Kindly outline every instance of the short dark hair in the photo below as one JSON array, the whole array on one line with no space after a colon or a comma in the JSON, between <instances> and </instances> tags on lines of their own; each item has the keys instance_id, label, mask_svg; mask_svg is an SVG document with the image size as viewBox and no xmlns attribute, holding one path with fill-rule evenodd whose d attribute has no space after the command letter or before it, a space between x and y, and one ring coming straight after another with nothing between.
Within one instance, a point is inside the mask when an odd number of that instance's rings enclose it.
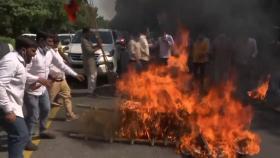
<instances>
[{"instance_id":1,"label":"short dark hair","mask_svg":"<svg viewBox=\"0 0 280 158\"><path fill-rule=\"evenodd\" d=\"M45 40L48 38L53 38L53 34L47 32L41 31L39 31L38 33L37 31L36 38L37 43L40 39Z\"/></svg>"},{"instance_id":2,"label":"short dark hair","mask_svg":"<svg viewBox=\"0 0 280 158\"><path fill-rule=\"evenodd\" d=\"M15 43L15 49L18 50L22 48L37 48L38 46L35 41L29 38L28 38L21 36L19 37L17 37Z\"/></svg>"},{"instance_id":3,"label":"short dark hair","mask_svg":"<svg viewBox=\"0 0 280 158\"><path fill-rule=\"evenodd\" d=\"M36 39L37 43L40 39L46 40L48 36L48 34L46 32L40 31L39 32L38 31L36 35Z\"/></svg>"},{"instance_id":4,"label":"short dark hair","mask_svg":"<svg viewBox=\"0 0 280 158\"><path fill-rule=\"evenodd\" d=\"M60 41L59 36L56 34L54 34L52 38L53 38L53 42L55 43L59 43Z\"/></svg>"},{"instance_id":5,"label":"short dark hair","mask_svg":"<svg viewBox=\"0 0 280 158\"><path fill-rule=\"evenodd\" d=\"M90 32L90 28L89 27L85 27L84 29L83 27L82 33L84 34Z\"/></svg>"}]
</instances>

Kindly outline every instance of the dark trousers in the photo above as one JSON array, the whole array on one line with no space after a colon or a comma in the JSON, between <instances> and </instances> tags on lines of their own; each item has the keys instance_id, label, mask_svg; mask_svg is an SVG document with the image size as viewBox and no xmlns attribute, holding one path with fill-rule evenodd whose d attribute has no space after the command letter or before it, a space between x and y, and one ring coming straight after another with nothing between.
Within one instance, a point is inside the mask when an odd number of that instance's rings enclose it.
<instances>
[{"instance_id":1,"label":"dark trousers","mask_svg":"<svg viewBox=\"0 0 280 158\"><path fill-rule=\"evenodd\" d=\"M126 73L128 72L129 60L129 52L127 51L121 51L120 56L120 61L118 63L118 71L119 75L124 74L122 73Z\"/></svg>"},{"instance_id":2,"label":"dark trousers","mask_svg":"<svg viewBox=\"0 0 280 158\"><path fill-rule=\"evenodd\" d=\"M141 60L142 68L143 72L144 71L148 70L149 65L149 61L147 61Z\"/></svg>"},{"instance_id":3,"label":"dark trousers","mask_svg":"<svg viewBox=\"0 0 280 158\"><path fill-rule=\"evenodd\" d=\"M247 94L248 91L254 89L257 83L253 83L257 81L256 80L253 74L254 69L253 69L252 65L248 64L238 64L236 65L237 71L237 84L236 82L237 87L236 92L235 92L238 98L242 100L241 101L246 102L250 99L249 98Z\"/></svg>"},{"instance_id":4,"label":"dark trousers","mask_svg":"<svg viewBox=\"0 0 280 158\"><path fill-rule=\"evenodd\" d=\"M29 136L27 127L24 119L20 117L17 117L15 122L11 123L6 122L2 116L4 116L4 112L0 112L0 116L3 118L0 118L0 126L4 127L4 129L8 134L8 150L9 158L23 158L23 151L29 139Z\"/></svg>"},{"instance_id":5,"label":"dark trousers","mask_svg":"<svg viewBox=\"0 0 280 158\"><path fill-rule=\"evenodd\" d=\"M162 66L168 65L168 58L160 58L159 61L159 65L164 65Z\"/></svg>"},{"instance_id":6,"label":"dark trousers","mask_svg":"<svg viewBox=\"0 0 280 158\"><path fill-rule=\"evenodd\" d=\"M201 86L203 86L203 84L205 76L205 69L206 63L193 63L193 73L196 80L200 82Z\"/></svg>"}]
</instances>

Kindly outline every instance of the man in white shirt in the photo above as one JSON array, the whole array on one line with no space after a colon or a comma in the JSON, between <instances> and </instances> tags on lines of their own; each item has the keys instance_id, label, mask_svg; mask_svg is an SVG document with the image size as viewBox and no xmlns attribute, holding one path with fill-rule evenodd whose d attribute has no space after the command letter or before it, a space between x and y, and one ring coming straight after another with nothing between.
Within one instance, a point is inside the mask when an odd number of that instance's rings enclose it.
<instances>
[{"instance_id":1,"label":"man in white shirt","mask_svg":"<svg viewBox=\"0 0 280 158\"><path fill-rule=\"evenodd\" d=\"M40 138L45 139L55 139L55 135L46 131L47 129L46 125L48 119L48 115L50 111L50 101L48 92L46 88L51 86L50 80L46 87L38 83L33 83L40 78L48 79L51 64L53 64L64 72L74 77L80 81L84 80L83 76L76 73L68 66L62 61L57 58L52 51L50 51L49 45L53 45L53 39L51 35L40 31L37 35L36 39L39 46L34 57L29 65L27 65L27 71L28 71L26 92L24 96L24 103L26 107L27 111L26 121L30 136L30 140L26 147L26 150L37 150L38 148L36 145L32 144L32 135L36 124L39 120L40 135L39 133Z\"/></svg>"},{"instance_id":2,"label":"man in white shirt","mask_svg":"<svg viewBox=\"0 0 280 158\"><path fill-rule=\"evenodd\" d=\"M158 44L160 52L159 56L160 58L160 63L164 65L167 65L168 64L168 60L172 53L172 49L174 45L174 42L173 37L165 32L164 31L162 35L158 40Z\"/></svg>"},{"instance_id":3,"label":"man in white shirt","mask_svg":"<svg viewBox=\"0 0 280 158\"><path fill-rule=\"evenodd\" d=\"M141 33L139 37L140 49L140 60L142 64L144 70L147 69L149 60L150 60L150 54L148 41L146 35L143 33Z\"/></svg>"},{"instance_id":4,"label":"man in white shirt","mask_svg":"<svg viewBox=\"0 0 280 158\"><path fill-rule=\"evenodd\" d=\"M128 45L128 47L130 54L130 60L132 61L136 61L138 63L140 62L141 56L141 52L140 48L141 50L140 46L139 37L131 35Z\"/></svg>"},{"instance_id":5,"label":"man in white shirt","mask_svg":"<svg viewBox=\"0 0 280 158\"><path fill-rule=\"evenodd\" d=\"M135 48L136 50L135 46L136 40L135 36L131 35L129 40L128 45L129 55L130 61L136 61L136 51Z\"/></svg>"},{"instance_id":6,"label":"man in white shirt","mask_svg":"<svg viewBox=\"0 0 280 158\"><path fill-rule=\"evenodd\" d=\"M128 49L129 47L130 61L135 64L131 64L131 66L137 69L141 69L142 65L141 60L141 53L140 48L139 37L135 36L132 35L130 40L129 42Z\"/></svg>"},{"instance_id":7,"label":"man in white shirt","mask_svg":"<svg viewBox=\"0 0 280 158\"><path fill-rule=\"evenodd\" d=\"M25 64L30 62L32 57L35 56L37 47L36 43L29 39L22 37L16 38L16 51L10 52L4 56L0 58L0 125L4 127L8 134L8 148L9 158L23 158L23 151L25 146L29 139L28 130L25 123L22 109L24 92L27 75L25 67Z\"/></svg>"},{"instance_id":8,"label":"man in white shirt","mask_svg":"<svg viewBox=\"0 0 280 158\"><path fill-rule=\"evenodd\" d=\"M65 106L66 114L66 121L72 121L78 119L78 115L76 115L73 111L72 105L72 101L71 90L67 82L66 78L65 73L58 68L54 65L51 65L50 70L50 75L49 77L54 81L49 89L50 100L53 105L54 101L58 98L63 100L63 106ZM59 50L59 37L56 35L55 34L53 41L54 39L54 45L52 50L55 56L62 62L64 62L64 60L61 55L63 52L62 53L60 48ZM62 95L57 95L60 93Z\"/></svg>"}]
</instances>

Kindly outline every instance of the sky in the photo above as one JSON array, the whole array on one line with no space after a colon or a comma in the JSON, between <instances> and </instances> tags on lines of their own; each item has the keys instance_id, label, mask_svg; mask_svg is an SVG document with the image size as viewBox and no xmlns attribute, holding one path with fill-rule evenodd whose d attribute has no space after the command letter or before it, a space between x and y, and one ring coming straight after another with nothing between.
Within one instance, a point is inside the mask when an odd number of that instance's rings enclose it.
<instances>
[{"instance_id":1,"label":"sky","mask_svg":"<svg viewBox=\"0 0 280 158\"><path fill-rule=\"evenodd\" d=\"M102 16L106 19L110 20L114 17L115 13L115 1L117 0L88 0L93 2L94 5L98 7L98 14Z\"/></svg>"}]
</instances>

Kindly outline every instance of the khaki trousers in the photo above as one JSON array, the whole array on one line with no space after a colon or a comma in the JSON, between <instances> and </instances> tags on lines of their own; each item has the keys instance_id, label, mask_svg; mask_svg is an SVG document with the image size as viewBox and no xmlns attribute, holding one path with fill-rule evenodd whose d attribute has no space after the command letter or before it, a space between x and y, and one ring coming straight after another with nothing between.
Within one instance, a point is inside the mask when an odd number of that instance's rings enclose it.
<instances>
[{"instance_id":1,"label":"khaki trousers","mask_svg":"<svg viewBox=\"0 0 280 158\"><path fill-rule=\"evenodd\" d=\"M60 97L58 98L63 100L66 111L66 116L72 116L73 114L72 107L72 103L71 90L66 80L61 81L63 82L54 82L49 90L50 100L52 104L56 98L58 97ZM60 95L58 96L58 94L62 94Z\"/></svg>"}]
</instances>

